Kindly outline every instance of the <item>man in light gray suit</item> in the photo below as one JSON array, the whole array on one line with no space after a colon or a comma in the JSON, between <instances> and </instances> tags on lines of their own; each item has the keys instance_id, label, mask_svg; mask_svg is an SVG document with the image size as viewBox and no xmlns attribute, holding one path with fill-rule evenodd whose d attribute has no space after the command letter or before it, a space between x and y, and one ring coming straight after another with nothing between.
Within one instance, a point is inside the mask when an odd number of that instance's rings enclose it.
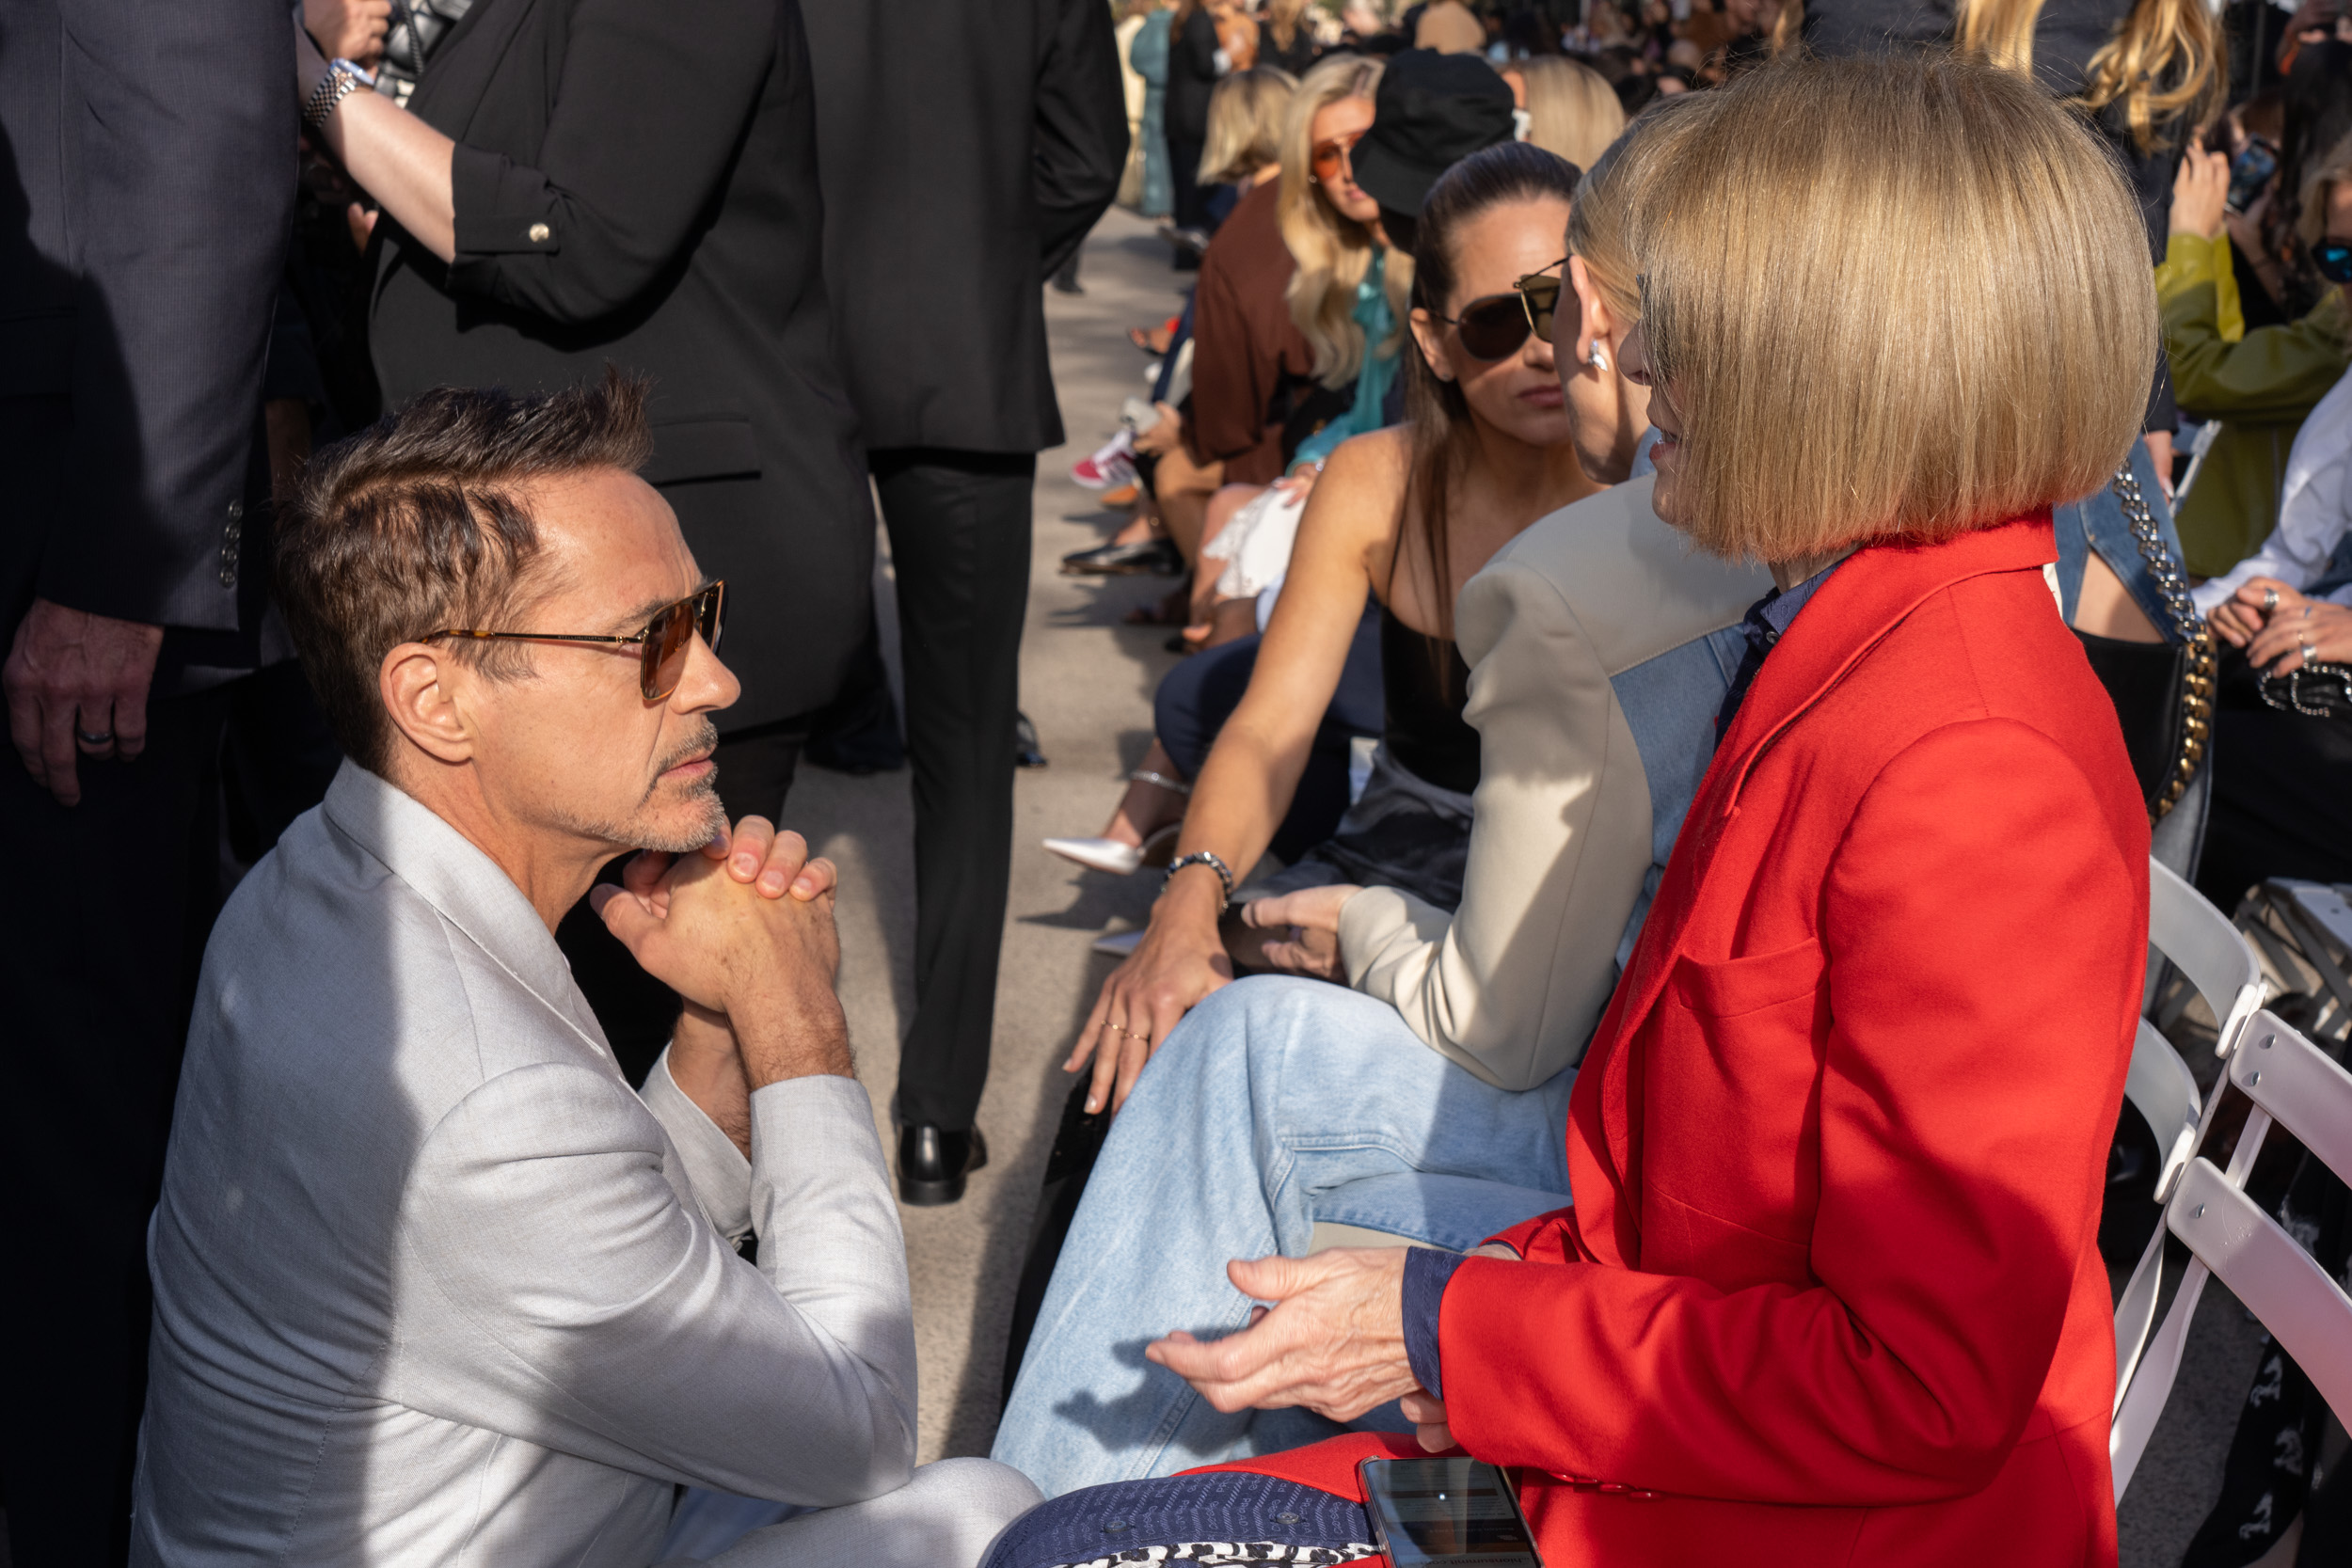
<instances>
[{"instance_id":1,"label":"man in light gray suit","mask_svg":"<svg viewBox=\"0 0 2352 1568\"><path fill-rule=\"evenodd\" d=\"M818 1510L751 1533L714 1560L728 1564L967 1564L1038 1495L1018 1473L975 1459L914 1469L915 1368L903 1244L883 1160L834 990L833 868L755 817L728 832L713 788L714 714L739 689L716 655L723 586L704 580L666 503L634 473L650 448L640 385L614 378L547 399L438 391L317 461L278 546L281 601L306 666L350 758L328 795L236 891L208 947L149 1255L157 1296L133 1527L135 1563L644 1565L686 1550L673 1526L679 1485ZM551 936L604 862L642 847L622 889L604 889L606 923L689 1007L641 1094L627 1085Z\"/></svg>"}]
</instances>

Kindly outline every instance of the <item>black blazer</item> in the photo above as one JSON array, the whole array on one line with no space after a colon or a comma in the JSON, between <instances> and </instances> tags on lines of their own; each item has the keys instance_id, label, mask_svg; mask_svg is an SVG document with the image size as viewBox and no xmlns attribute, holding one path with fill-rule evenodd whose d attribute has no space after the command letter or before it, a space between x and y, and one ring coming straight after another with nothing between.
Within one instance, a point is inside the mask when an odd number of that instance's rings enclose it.
<instances>
[{"instance_id":1,"label":"black blazer","mask_svg":"<svg viewBox=\"0 0 2352 1568\"><path fill-rule=\"evenodd\" d=\"M1127 151L1125 106L1108 6L1095 0L819 0L806 17L817 71L818 145L827 202L826 264L850 389L869 448L928 447L996 453L1034 453L1064 439L1048 359L1041 287L1075 251L1115 194Z\"/></svg>"},{"instance_id":2,"label":"black blazer","mask_svg":"<svg viewBox=\"0 0 2352 1568\"><path fill-rule=\"evenodd\" d=\"M387 219L371 320L371 348L389 407L444 383L546 390L597 375L608 362L652 377L656 452L645 475L669 499L703 570L730 583L724 659L743 681L743 698L718 720L726 732L810 711L831 699L869 616L873 517L851 412L836 372L820 257L823 214L817 172L808 55L794 0L479 0L432 56L408 107L453 138L456 261L445 266Z\"/></svg>"},{"instance_id":3,"label":"black blazer","mask_svg":"<svg viewBox=\"0 0 2352 1568\"><path fill-rule=\"evenodd\" d=\"M167 626L165 667L191 630L251 636L266 592L266 556L245 534L266 344L294 198L296 119L289 69L293 24L281 0L8 0L0 25L0 637L11 633L35 595L78 610ZM206 663L250 662L250 653L204 656Z\"/></svg>"},{"instance_id":4,"label":"black blazer","mask_svg":"<svg viewBox=\"0 0 2352 1568\"><path fill-rule=\"evenodd\" d=\"M1198 145L1206 142L1210 103L1218 79L1215 57L1220 46L1213 17L1202 8L1194 10L1171 41L1165 112L1167 135Z\"/></svg>"}]
</instances>

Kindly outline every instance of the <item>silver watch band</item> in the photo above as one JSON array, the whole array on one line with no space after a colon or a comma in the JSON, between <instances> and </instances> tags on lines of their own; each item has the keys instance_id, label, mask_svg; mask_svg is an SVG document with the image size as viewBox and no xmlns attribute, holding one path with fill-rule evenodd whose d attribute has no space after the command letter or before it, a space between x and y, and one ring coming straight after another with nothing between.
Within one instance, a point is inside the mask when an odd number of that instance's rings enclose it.
<instances>
[{"instance_id":1,"label":"silver watch band","mask_svg":"<svg viewBox=\"0 0 2352 1568\"><path fill-rule=\"evenodd\" d=\"M303 106L302 121L313 134L322 131L326 119L342 99L361 87L373 86L372 75L351 61L340 57L330 62L328 72L314 88Z\"/></svg>"}]
</instances>

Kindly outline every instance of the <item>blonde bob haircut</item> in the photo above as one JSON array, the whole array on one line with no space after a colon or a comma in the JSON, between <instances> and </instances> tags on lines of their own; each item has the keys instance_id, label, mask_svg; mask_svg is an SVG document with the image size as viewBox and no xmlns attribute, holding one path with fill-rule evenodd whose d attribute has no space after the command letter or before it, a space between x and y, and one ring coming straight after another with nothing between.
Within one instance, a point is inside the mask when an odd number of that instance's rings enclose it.
<instances>
[{"instance_id":1,"label":"blonde bob haircut","mask_svg":"<svg viewBox=\"0 0 2352 1568\"><path fill-rule=\"evenodd\" d=\"M1306 73L1290 102L1282 131L1278 222L1295 269L1285 290L1290 317L1314 352L1313 373L1326 387L1343 388L1356 380L1367 352L1393 357L1402 341L1413 272L1410 254L1392 248L1385 262L1384 284L1397 327L1381 344L1366 345L1362 327L1353 319L1357 290L1370 267L1375 243L1371 230L1340 213L1321 194L1312 173L1312 122L1323 107L1352 98L1373 99L1384 67L1380 59L1340 54L1318 63Z\"/></svg>"},{"instance_id":2,"label":"blonde bob haircut","mask_svg":"<svg viewBox=\"0 0 2352 1568\"><path fill-rule=\"evenodd\" d=\"M1936 542L2080 498L2106 483L2138 433L2157 351L2157 313L2141 215L2095 133L2028 78L1968 57L1883 55L1841 60L1789 58L1747 72L1715 93L1643 196L1635 237L1652 380L1684 427L1675 465L1696 543L1721 557L1794 562L1867 540Z\"/></svg>"},{"instance_id":3,"label":"blonde bob haircut","mask_svg":"<svg viewBox=\"0 0 2352 1568\"><path fill-rule=\"evenodd\" d=\"M1288 105L1298 86L1296 78L1276 67L1264 66L1229 74L1216 85L1208 110L1206 138L1197 178L1201 184L1242 183L1280 159L1282 131Z\"/></svg>"}]
</instances>

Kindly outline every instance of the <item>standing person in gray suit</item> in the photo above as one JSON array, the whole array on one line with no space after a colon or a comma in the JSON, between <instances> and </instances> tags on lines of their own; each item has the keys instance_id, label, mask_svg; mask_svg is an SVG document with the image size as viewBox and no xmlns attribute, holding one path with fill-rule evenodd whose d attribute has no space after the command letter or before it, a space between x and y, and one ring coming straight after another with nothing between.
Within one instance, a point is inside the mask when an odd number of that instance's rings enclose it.
<instances>
[{"instance_id":1,"label":"standing person in gray suit","mask_svg":"<svg viewBox=\"0 0 2352 1568\"><path fill-rule=\"evenodd\" d=\"M526 401L495 391L436 391L316 461L280 546L280 598L307 669L350 757L321 808L300 819L230 900L209 947L150 1249L157 1306L134 1513L135 1564L470 1562L627 1568L717 1554L723 1564L967 1566L1038 1494L1018 1473L975 1459L914 1469L915 1364L904 1251L887 1171L836 997L831 867L754 816L729 831L715 783L713 718L741 689L717 656L725 586L704 578L667 502L636 473L653 450L642 386L609 373L603 385ZM597 905L608 927L688 1007L640 1095L626 1083L551 934L608 860L649 848ZM814 1510L731 1543L681 1542L678 1484Z\"/></svg>"},{"instance_id":2,"label":"standing person in gray suit","mask_svg":"<svg viewBox=\"0 0 2352 1568\"><path fill-rule=\"evenodd\" d=\"M283 0L9 0L0 7L0 650L14 761L0 767L0 857L35 895L0 911L0 1249L11 1276L0 1298L0 1473L7 1477L8 1546L17 1568L119 1564L127 1546L127 1505L149 1314L141 1245L160 1171L197 952L219 899L218 766L240 676L261 666L267 577L266 464L262 435L264 356L294 194L296 113L282 82L292 30Z\"/></svg>"}]
</instances>

